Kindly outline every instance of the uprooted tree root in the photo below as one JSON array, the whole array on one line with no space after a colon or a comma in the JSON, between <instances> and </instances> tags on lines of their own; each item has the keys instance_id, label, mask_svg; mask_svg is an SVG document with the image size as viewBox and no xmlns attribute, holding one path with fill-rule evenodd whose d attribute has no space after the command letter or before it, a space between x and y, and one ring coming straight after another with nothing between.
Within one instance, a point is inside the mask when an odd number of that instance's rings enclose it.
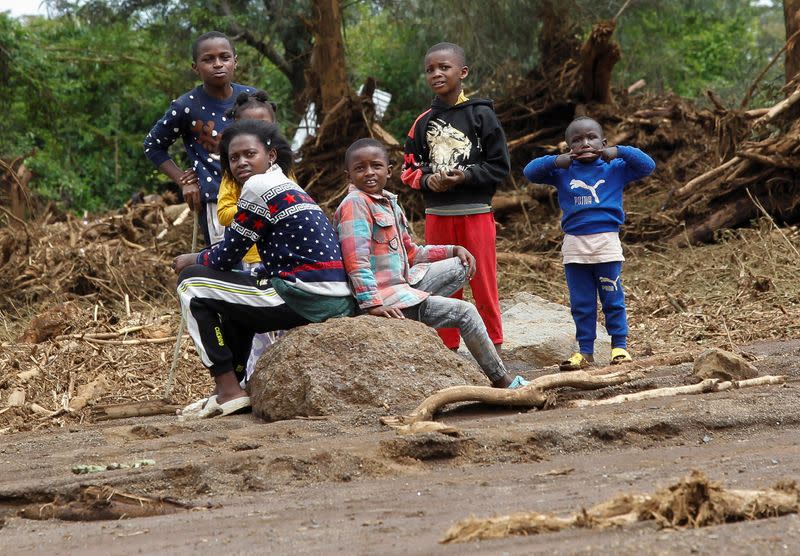
<instances>
[{"instance_id":1,"label":"uprooted tree root","mask_svg":"<svg viewBox=\"0 0 800 556\"><path fill-rule=\"evenodd\" d=\"M585 371L575 371L543 376L532 380L528 386L514 390L475 386L457 386L443 389L427 398L410 414L403 416L389 416L380 418L383 424L394 427L430 420L435 413L445 406L456 402L475 401L497 405L543 408L548 404L549 396L545 390L564 387L586 390L597 389L624 383L642 377L641 373L633 369L624 369L603 375L592 375Z\"/></svg>"},{"instance_id":2,"label":"uprooted tree root","mask_svg":"<svg viewBox=\"0 0 800 556\"><path fill-rule=\"evenodd\" d=\"M655 521L660 527L693 528L738 521L760 519L800 512L800 490L795 482L783 482L768 490L726 490L719 483L707 479L702 472L695 470L688 476L672 486L657 491L651 495L638 495L622 494L587 510L583 509L566 518L534 512L523 512L490 518L468 518L460 521L450 528L439 542L451 543L503 538L513 535L530 535L579 528L599 529L645 521Z\"/></svg>"},{"instance_id":3,"label":"uprooted tree root","mask_svg":"<svg viewBox=\"0 0 800 556\"><path fill-rule=\"evenodd\" d=\"M642 370L651 368L658 365L673 365L693 361L693 356L690 352L679 354L665 354L651 357L622 366L606 366L585 370L546 375L532 380L528 386L513 390L474 386L456 386L440 390L427 398L407 416L385 416L380 419L381 423L393 428L402 434L412 433L415 428L409 426L428 421L440 410L448 404L472 401L490 404L534 408L544 408L555 404L555 398L545 390L567 387L583 390L594 390L625 383L643 377Z\"/></svg>"}]
</instances>

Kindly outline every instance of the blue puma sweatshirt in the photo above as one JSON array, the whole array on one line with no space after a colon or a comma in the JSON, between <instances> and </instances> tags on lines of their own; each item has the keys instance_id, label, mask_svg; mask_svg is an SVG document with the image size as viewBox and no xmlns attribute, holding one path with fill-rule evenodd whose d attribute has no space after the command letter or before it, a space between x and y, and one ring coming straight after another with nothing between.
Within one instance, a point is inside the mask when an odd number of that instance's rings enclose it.
<instances>
[{"instance_id":1,"label":"blue puma sweatshirt","mask_svg":"<svg viewBox=\"0 0 800 556\"><path fill-rule=\"evenodd\" d=\"M561 227L565 233L573 235L585 235L606 232L618 232L625 219L623 208L623 189L628 184L651 174L655 168L655 163L649 156L639 149L631 146L617 146L619 156L607 163L601 158L589 163L575 161L566 169L558 168L555 163L557 155L548 155L535 159L528 163L524 169L524 175L530 182L554 185L557 189L559 205L562 211Z\"/></svg>"}]
</instances>

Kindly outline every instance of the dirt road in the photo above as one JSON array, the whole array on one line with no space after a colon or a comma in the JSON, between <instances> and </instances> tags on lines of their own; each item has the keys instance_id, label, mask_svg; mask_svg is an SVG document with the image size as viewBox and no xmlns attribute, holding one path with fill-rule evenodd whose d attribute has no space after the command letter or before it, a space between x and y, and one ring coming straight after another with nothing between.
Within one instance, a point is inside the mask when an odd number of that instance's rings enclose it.
<instances>
[{"instance_id":1,"label":"dirt road","mask_svg":"<svg viewBox=\"0 0 800 556\"><path fill-rule=\"evenodd\" d=\"M460 406L437 417L462 432L458 438L432 433L404 438L378 424L378 413L263 423L249 415L199 422L178 423L173 417L152 417L5 436L0 452L1 553L80 553L84 554L185 553L208 550L216 554L262 553L283 554L591 554L796 554L800 545L800 517L795 515L688 530L659 529L653 522L606 530L575 529L556 533L452 545L438 544L444 533L458 519L533 510L564 516L622 493L650 492L673 483L695 469L731 488L768 488L780 480L800 478L800 407L796 380L800 377L797 341L748 346L761 373L788 374L788 384L583 409L520 412L473 405ZM110 521L39 521L16 516L21 508L34 509L58 499L74 499L85 485L102 485L140 496L167 496L207 507L165 515ZM72 474L72 465L133 461L152 458L156 465L81 475ZM686 366L658 370L659 376L681 375Z\"/></svg>"}]
</instances>

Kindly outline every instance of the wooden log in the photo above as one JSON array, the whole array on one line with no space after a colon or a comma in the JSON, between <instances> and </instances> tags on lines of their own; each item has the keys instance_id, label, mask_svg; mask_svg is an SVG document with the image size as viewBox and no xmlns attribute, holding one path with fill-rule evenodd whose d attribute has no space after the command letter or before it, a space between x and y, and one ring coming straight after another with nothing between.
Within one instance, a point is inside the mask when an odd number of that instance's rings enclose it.
<instances>
[{"instance_id":1,"label":"wooden log","mask_svg":"<svg viewBox=\"0 0 800 556\"><path fill-rule=\"evenodd\" d=\"M563 132L563 126L557 126L553 127L538 130L508 142L508 150L511 151L519 147L530 143L533 141L542 137L547 137L553 134Z\"/></svg>"},{"instance_id":2,"label":"wooden log","mask_svg":"<svg viewBox=\"0 0 800 556\"><path fill-rule=\"evenodd\" d=\"M686 243L687 236L691 244L704 243L712 240L715 231L725 228L731 228L750 219L757 214L757 209L748 198L744 197L723 205L717 210L709 215L703 216L702 220L698 223L687 227L686 236L675 238L675 242L680 246Z\"/></svg>"},{"instance_id":3,"label":"wooden log","mask_svg":"<svg viewBox=\"0 0 800 556\"><path fill-rule=\"evenodd\" d=\"M99 421L121 419L130 417L145 416L168 414L174 415L182 406L173 404L166 400L146 400L107 405L94 405L91 410L91 415L94 420Z\"/></svg>"},{"instance_id":4,"label":"wooden log","mask_svg":"<svg viewBox=\"0 0 800 556\"><path fill-rule=\"evenodd\" d=\"M729 168L736 164L742 159L735 155L733 158L722 164L694 178L675 191L675 196L678 198L685 196L704 184L711 181L718 176L724 173Z\"/></svg>"}]
</instances>

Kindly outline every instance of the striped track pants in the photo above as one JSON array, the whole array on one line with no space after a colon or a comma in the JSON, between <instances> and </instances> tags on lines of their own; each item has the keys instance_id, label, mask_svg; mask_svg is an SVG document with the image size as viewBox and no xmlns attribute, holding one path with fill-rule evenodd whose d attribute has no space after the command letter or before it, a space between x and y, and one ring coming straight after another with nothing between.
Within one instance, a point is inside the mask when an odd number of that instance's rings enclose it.
<instances>
[{"instance_id":1,"label":"striped track pants","mask_svg":"<svg viewBox=\"0 0 800 556\"><path fill-rule=\"evenodd\" d=\"M310 322L292 310L268 283L260 286L257 279L246 273L221 271L200 265L192 265L183 270L179 277L177 289L188 332L192 338L202 361L214 377L234 370L241 380L250 352L254 334L278 330L287 330Z\"/></svg>"}]
</instances>

